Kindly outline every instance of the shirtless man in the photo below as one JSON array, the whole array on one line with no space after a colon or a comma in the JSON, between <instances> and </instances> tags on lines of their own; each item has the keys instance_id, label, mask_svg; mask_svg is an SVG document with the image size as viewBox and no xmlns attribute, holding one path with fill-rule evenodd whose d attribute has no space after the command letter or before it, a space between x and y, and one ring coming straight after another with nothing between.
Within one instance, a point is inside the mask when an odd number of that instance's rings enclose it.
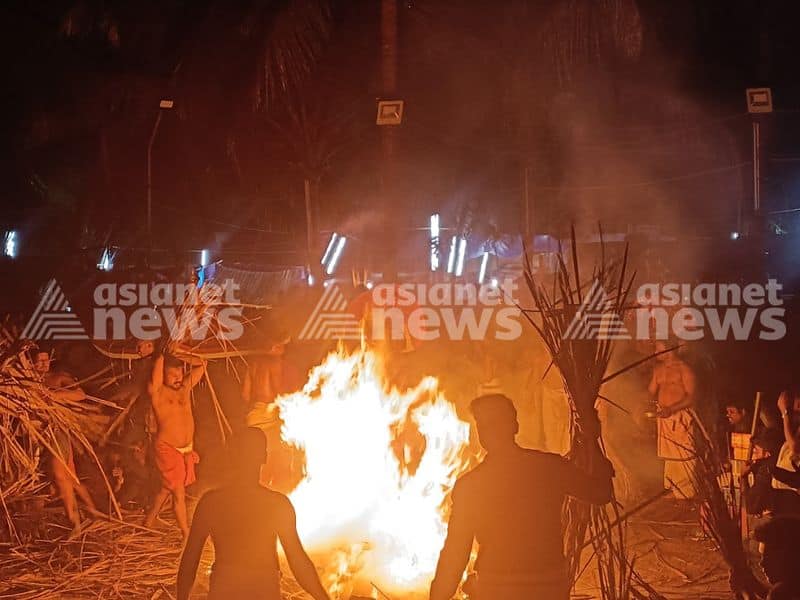
<instances>
[{"instance_id":1,"label":"shirtless man","mask_svg":"<svg viewBox=\"0 0 800 600\"><path fill-rule=\"evenodd\" d=\"M268 449L265 436L258 428L248 428L231 440L230 483L205 494L197 505L190 533L181 560L177 578L177 600L188 600L206 539L210 537L213 541L215 553L210 580L209 600L245 599L250 600L281 600L280 584L281 578L277 548L279 540L296 581L315 600L329 600L313 564L303 547L297 532L295 511L289 499L281 493L262 487L259 483L259 473Z\"/></svg>"},{"instance_id":2,"label":"shirtless man","mask_svg":"<svg viewBox=\"0 0 800 600\"><path fill-rule=\"evenodd\" d=\"M145 521L145 526L152 527L164 502L171 494L176 520L185 538L189 532L185 495L185 488L196 480L194 466L199 460L198 454L193 450L194 424L191 396L192 390L206 372L203 361L190 361L198 364L188 374L184 374L183 362L174 356L165 357L162 353L154 362L151 379L148 389L157 426L157 432L154 445L155 461L162 478L162 489L157 495Z\"/></svg>"},{"instance_id":3,"label":"shirtless man","mask_svg":"<svg viewBox=\"0 0 800 600\"><path fill-rule=\"evenodd\" d=\"M280 492L288 492L298 482L293 480L294 475L295 453L292 448L283 443L280 434L281 424L279 411L274 399L281 395L298 391L303 386L303 380L300 374L285 357L286 346L289 340L284 336L276 335L268 342L268 350L265 355L254 358L250 363L243 382L242 397L247 410L246 423L248 427L257 427L266 434L270 451L264 471L264 484Z\"/></svg>"},{"instance_id":4,"label":"shirtless man","mask_svg":"<svg viewBox=\"0 0 800 600\"><path fill-rule=\"evenodd\" d=\"M658 457L665 460L664 473L664 486L668 489L674 486L673 493L678 499L691 499L696 495L692 480L695 466L694 433L694 418L691 411L695 402L695 376L691 368L676 356L674 352L666 352L657 356L658 363L654 370L648 389L649 393L657 396L658 410ZM663 342L656 342L656 352L664 352L667 345Z\"/></svg>"},{"instance_id":5,"label":"shirtless man","mask_svg":"<svg viewBox=\"0 0 800 600\"><path fill-rule=\"evenodd\" d=\"M92 516L102 516L96 507L87 489L77 478L75 469L73 448L68 432L56 431L55 438L58 446L57 453L49 455L49 466L55 487L64 506L66 516L73 527L70 537L77 537L81 532L81 520L77 505L76 496L81 499ZM77 385L75 378L65 372L52 370L51 366L52 362L50 354L37 348L33 357L33 368L36 376L51 392L58 399L73 402L79 402L86 398L85 392Z\"/></svg>"}]
</instances>

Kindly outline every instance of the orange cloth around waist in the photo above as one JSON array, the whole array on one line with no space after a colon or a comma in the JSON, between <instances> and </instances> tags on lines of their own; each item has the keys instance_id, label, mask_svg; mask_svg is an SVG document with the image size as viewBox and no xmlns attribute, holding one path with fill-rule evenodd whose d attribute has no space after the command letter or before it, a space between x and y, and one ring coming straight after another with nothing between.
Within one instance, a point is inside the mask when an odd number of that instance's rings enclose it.
<instances>
[{"instance_id":1,"label":"orange cloth around waist","mask_svg":"<svg viewBox=\"0 0 800 600\"><path fill-rule=\"evenodd\" d=\"M163 486L170 490L190 485L196 481L195 465L200 461L198 453L191 449L178 449L163 441L159 440L155 444L155 461L161 475Z\"/></svg>"}]
</instances>

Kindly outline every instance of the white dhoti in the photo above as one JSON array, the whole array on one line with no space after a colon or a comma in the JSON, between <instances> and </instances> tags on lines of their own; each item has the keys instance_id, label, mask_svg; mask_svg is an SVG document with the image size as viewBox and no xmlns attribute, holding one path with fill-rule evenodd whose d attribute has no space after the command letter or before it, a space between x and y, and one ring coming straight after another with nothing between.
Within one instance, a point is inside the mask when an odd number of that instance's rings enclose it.
<instances>
[{"instance_id":1,"label":"white dhoti","mask_svg":"<svg viewBox=\"0 0 800 600\"><path fill-rule=\"evenodd\" d=\"M668 417L658 419L658 456L665 461L664 468L664 488L674 487L673 494L676 498L683 499L693 498L697 495L694 483L696 464L696 454L694 446L695 427L693 414L688 410L681 410Z\"/></svg>"},{"instance_id":2,"label":"white dhoti","mask_svg":"<svg viewBox=\"0 0 800 600\"><path fill-rule=\"evenodd\" d=\"M267 454L266 461L261 473L261 484L287 494L296 484L294 472L297 468L295 464L299 459L295 456L296 452L281 439L281 422L277 405L273 403L255 402L246 417L246 423L248 427L255 427L264 431L267 441Z\"/></svg>"}]
</instances>

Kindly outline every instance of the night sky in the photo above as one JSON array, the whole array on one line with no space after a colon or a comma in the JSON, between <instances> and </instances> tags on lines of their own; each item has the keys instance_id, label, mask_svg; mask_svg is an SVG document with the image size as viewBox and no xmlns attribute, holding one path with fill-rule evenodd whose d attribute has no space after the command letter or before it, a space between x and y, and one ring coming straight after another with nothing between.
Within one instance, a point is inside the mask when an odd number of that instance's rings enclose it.
<instances>
[{"instance_id":1,"label":"night sky","mask_svg":"<svg viewBox=\"0 0 800 600\"><path fill-rule=\"evenodd\" d=\"M110 243L126 248L143 245L146 152L161 97L175 99L175 108L164 113L153 147L153 189L156 245L178 251L218 243L240 248L259 243L280 252L305 235L303 180L311 180L323 231L343 227L368 240L377 223L388 221L404 231L425 225L426 215L435 210L473 231L519 232L524 175L527 170L535 230L563 235L570 223L605 223L609 231L656 224L668 233L692 237L728 235L736 220L736 205L751 203L751 118L746 113L744 88L768 84L773 90L776 112L764 119L764 204L769 212L800 206L794 172L800 152L800 89L796 72L798 6L795 2L617 0L617 16L604 13L597 3L575 0L485 2L429 0L399 3L398 90L393 94L406 100L405 122L395 133L393 215L382 213L380 132L374 123L375 99L381 96L379 2L195 2L168 0L164 2L3 2L4 38L2 223L23 232L37 252L65 254ZM275 69L276 51L296 34L306 44ZM791 231L797 226L790 215L766 218L773 230ZM288 87L281 90L280 68L287 71ZM290 250L274 260L293 262Z\"/></svg>"}]
</instances>

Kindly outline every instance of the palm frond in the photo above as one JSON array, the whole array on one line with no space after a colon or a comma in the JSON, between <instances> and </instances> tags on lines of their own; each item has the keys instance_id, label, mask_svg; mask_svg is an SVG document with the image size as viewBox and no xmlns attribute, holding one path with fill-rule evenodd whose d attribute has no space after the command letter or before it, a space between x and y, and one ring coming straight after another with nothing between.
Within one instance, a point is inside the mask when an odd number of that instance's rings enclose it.
<instances>
[{"instance_id":1,"label":"palm frond","mask_svg":"<svg viewBox=\"0 0 800 600\"><path fill-rule=\"evenodd\" d=\"M621 322L628 307L627 301L633 280L627 273L628 261L627 247L620 261L607 258L601 234L600 262L592 268L592 280L582 282L576 232L572 227L569 258L560 249L553 281L553 291L549 293L547 282L539 281L531 268L532 262L526 254L524 261L524 276L534 303L535 311L523 311L547 347L554 365L560 372L571 408L573 438L570 458L591 473L596 449L603 451L601 428L596 408L597 399L609 400L600 394L602 385L610 378L607 373L613 352L614 337L599 335L575 335L573 325L581 315L584 303L599 289L606 295L603 315ZM634 561L627 552L625 517L620 515L616 501L608 507L594 507L570 497L563 506L565 549L569 572L573 582L585 568L580 565L582 551L588 545L592 545L603 600L655 599L660 597L634 570Z\"/></svg>"}]
</instances>

